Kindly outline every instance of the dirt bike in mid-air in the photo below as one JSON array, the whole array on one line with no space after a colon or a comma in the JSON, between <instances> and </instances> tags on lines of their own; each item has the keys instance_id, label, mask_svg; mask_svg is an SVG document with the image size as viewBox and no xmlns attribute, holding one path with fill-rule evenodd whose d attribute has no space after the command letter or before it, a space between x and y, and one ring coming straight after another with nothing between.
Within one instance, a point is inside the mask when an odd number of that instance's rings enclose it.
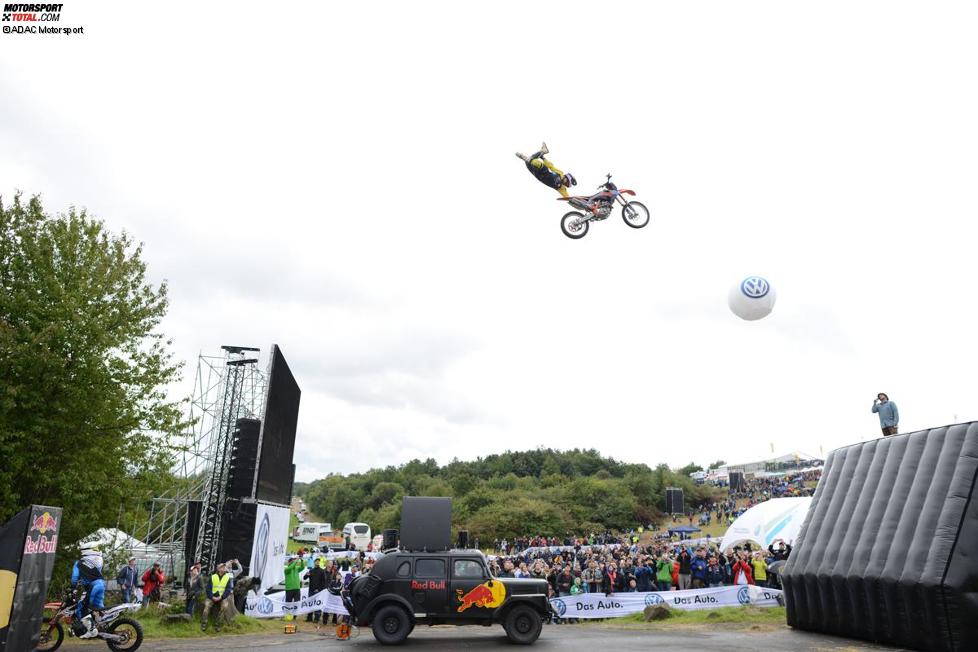
<instances>
[{"instance_id":1,"label":"dirt bike in mid-air","mask_svg":"<svg viewBox=\"0 0 978 652\"><path fill-rule=\"evenodd\" d=\"M87 627L74 619L78 602L85 598L85 592L67 589L60 604L56 602L46 604L44 609L55 611L53 616L44 618L41 628L39 641L34 650L40 652L52 652L60 647L66 636L79 636L87 631ZM101 611L97 623L97 635L87 640L104 640L112 652L133 652L139 648L143 640L143 632L141 624L130 617L119 617L127 611L136 611L142 606L138 603L125 603Z\"/></svg>"},{"instance_id":2,"label":"dirt bike in mid-air","mask_svg":"<svg viewBox=\"0 0 978 652\"><path fill-rule=\"evenodd\" d=\"M576 240L587 234L591 222L604 220L610 215L616 203L621 204L623 221L632 228L642 228L650 222L650 214L646 206L636 201L626 201L624 195L635 196L635 192L627 189L619 189L611 180L611 174L607 174L606 182L598 186L599 193L589 196L559 197L558 201L566 201L579 210L566 213L561 220L561 229L566 236Z\"/></svg>"}]
</instances>

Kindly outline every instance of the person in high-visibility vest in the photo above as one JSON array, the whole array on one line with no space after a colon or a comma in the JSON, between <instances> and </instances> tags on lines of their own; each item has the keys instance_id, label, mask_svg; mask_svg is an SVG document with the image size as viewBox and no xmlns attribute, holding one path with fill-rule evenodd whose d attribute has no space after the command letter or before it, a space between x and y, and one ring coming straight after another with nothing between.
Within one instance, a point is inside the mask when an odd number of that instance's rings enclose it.
<instances>
[{"instance_id":1,"label":"person in high-visibility vest","mask_svg":"<svg viewBox=\"0 0 978 652\"><path fill-rule=\"evenodd\" d=\"M215 631L220 632L222 624L222 613L224 601L232 591L233 585L233 579L226 569L225 563L219 563L206 584L206 591L204 597L201 624L201 631L206 631L210 609L216 609L215 620Z\"/></svg>"}]
</instances>

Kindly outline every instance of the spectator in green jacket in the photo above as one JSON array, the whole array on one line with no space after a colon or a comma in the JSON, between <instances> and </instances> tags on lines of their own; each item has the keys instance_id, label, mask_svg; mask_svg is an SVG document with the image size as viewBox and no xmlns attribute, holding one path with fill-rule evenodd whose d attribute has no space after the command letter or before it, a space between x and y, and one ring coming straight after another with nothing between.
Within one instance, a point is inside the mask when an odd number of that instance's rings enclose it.
<instances>
[{"instance_id":1,"label":"spectator in green jacket","mask_svg":"<svg viewBox=\"0 0 978 652\"><path fill-rule=\"evenodd\" d=\"M672 576L673 564L664 553L656 563L656 583L659 591L667 591L671 590L672 584Z\"/></svg>"},{"instance_id":2,"label":"spectator in green jacket","mask_svg":"<svg viewBox=\"0 0 978 652\"><path fill-rule=\"evenodd\" d=\"M297 603L301 601L301 574L305 569L305 563L301 554L290 556L287 560L284 571L285 575L285 597L286 603ZM295 617L290 613L285 614L285 620L291 620Z\"/></svg>"}]
</instances>

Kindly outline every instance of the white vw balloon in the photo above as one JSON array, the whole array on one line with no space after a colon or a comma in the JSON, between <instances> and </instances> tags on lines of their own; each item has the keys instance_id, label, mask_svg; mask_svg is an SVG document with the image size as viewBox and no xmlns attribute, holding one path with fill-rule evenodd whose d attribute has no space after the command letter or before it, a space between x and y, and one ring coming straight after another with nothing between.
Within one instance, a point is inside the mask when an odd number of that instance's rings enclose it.
<instances>
[{"instance_id":1,"label":"white vw balloon","mask_svg":"<svg viewBox=\"0 0 978 652\"><path fill-rule=\"evenodd\" d=\"M762 319L772 312L776 299L776 293L773 287L765 278L758 276L748 276L730 290L728 297L728 304L732 312L742 319L750 321Z\"/></svg>"}]
</instances>

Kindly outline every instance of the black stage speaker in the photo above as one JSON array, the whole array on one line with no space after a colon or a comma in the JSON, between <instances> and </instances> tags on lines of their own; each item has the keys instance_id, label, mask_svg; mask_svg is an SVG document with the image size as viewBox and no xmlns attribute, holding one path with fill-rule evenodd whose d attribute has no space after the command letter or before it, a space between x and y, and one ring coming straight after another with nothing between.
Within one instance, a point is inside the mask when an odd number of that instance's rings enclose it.
<instances>
[{"instance_id":1,"label":"black stage speaker","mask_svg":"<svg viewBox=\"0 0 978 652\"><path fill-rule=\"evenodd\" d=\"M223 561L238 559L244 568L249 569L255 531L257 508L257 504L253 502L244 502L237 500L228 500L222 513L221 530L221 537L218 550L218 560ZM201 569L209 575L215 569Z\"/></svg>"},{"instance_id":2,"label":"black stage speaker","mask_svg":"<svg viewBox=\"0 0 978 652\"><path fill-rule=\"evenodd\" d=\"M978 421L872 440L830 452L801 532L781 574L789 626L919 650L978 651Z\"/></svg>"},{"instance_id":3,"label":"black stage speaker","mask_svg":"<svg viewBox=\"0 0 978 652\"><path fill-rule=\"evenodd\" d=\"M255 419L238 419L233 437L232 452L227 489L227 496L232 499L253 498L258 447L261 422Z\"/></svg>"},{"instance_id":4,"label":"black stage speaker","mask_svg":"<svg viewBox=\"0 0 978 652\"><path fill-rule=\"evenodd\" d=\"M301 392L279 347L273 344L264 417L262 422L257 477L258 475L256 498L260 500L283 505L289 504L292 495L293 469L293 457L299 406Z\"/></svg>"},{"instance_id":5,"label":"black stage speaker","mask_svg":"<svg viewBox=\"0 0 978 652\"><path fill-rule=\"evenodd\" d=\"M685 514L684 503L684 494L682 488L666 488L666 512L669 514Z\"/></svg>"},{"instance_id":6,"label":"black stage speaker","mask_svg":"<svg viewBox=\"0 0 978 652\"><path fill-rule=\"evenodd\" d=\"M744 490L746 483L743 471L741 472L733 471L728 473L729 489L729 494L734 494L742 492Z\"/></svg>"},{"instance_id":7,"label":"black stage speaker","mask_svg":"<svg viewBox=\"0 0 978 652\"><path fill-rule=\"evenodd\" d=\"M392 550L398 547L398 530L394 529L385 529L382 533L383 538L382 551Z\"/></svg>"},{"instance_id":8,"label":"black stage speaker","mask_svg":"<svg viewBox=\"0 0 978 652\"><path fill-rule=\"evenodd\" d=\"M414 497L404 496L402 504L401 525L400 529L401 545L403 549L415 551L439 551L451 549L451 497Z\"/></svg>"}]
</instances>

